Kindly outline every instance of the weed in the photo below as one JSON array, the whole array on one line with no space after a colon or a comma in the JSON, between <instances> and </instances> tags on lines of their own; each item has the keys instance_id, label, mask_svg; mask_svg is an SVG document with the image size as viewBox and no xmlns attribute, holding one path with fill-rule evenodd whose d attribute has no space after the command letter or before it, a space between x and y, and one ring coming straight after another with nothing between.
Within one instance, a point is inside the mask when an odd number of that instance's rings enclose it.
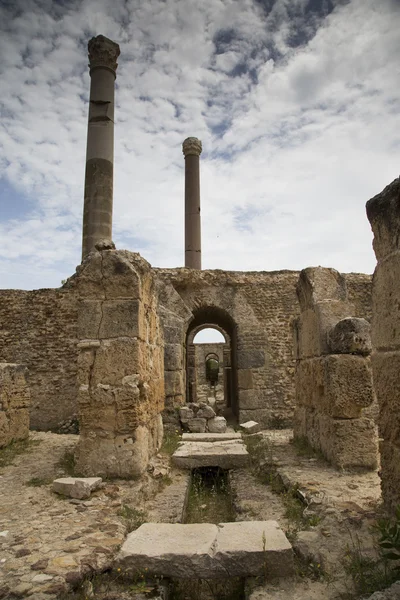
<instances>
[{"instance_id":1,"label":"weed","mask_svg":"<svg viewBox=\"0 0 400 600\"><path fill-rule=\"evenodd\" d=\"M182 440L177 429L175 432L169 432L164 435L163 442L161 447L160 452L165 454L172 455L178 447L178 443Z\"/></svg>"},{"instance_id":2,"label":"weed","mask_svg":"<svg viewBox=\"0 0 400 600\"><path fill-rule=\"evenodd\" d=\"M0 450L0 468L10 465L15 458L19 455L26 452L33 447L40 444L40 440L25 439L25 440L12 441L9 445L1 449Z\"/></svg>"},{"instance_id":3,"label":"weed","mask_svg":"<svg viewBox=\"0 0 400 600\"><path fill-rule=\"evenodd\" d=\"M129 533L137 529L144 523L147 521L147 515L145 511L130 507L129 505L124 504L120 510L119 509L118 515L124 519L127 528L127 532Z\"/></svg>"},{"instance_id":4,"label":"weed","mask_svg":"<svg viewBox=\"0 0 400 600\"><path fill-rule=\"evenodd\" d=\"M28 486L35 487L40 487L52 483L53 479L51 478L32 477L31 479L26 482L27 487Z\"/></svg>"},{"instance_id":5,"label":"weed","mask_svg":"<svg viewBox=\"0 0 400 600\"><path fill-rule=\"evenodd\" d=\"M211 523L230 522L234 521L234 514L232 496L228 479L228 473L220 468L204 467L204 468L193 469L189 492L188 500L185 517L185 523Z\"/></svg>"},{"instance_id":6,"label":"weed","mask_svg":"<svg viewBox=\"0 0 400 600\"><path fill-rule=\"evenodd\" d=\"M393 565L393 569L400 577L400 505L398 505L396 509L394 518L390 519L380 519L377 523L377 528L380 534L380 538L378 542L382 554L385 560L390 561L390 564Z\"/></svg>"}]
</instances>

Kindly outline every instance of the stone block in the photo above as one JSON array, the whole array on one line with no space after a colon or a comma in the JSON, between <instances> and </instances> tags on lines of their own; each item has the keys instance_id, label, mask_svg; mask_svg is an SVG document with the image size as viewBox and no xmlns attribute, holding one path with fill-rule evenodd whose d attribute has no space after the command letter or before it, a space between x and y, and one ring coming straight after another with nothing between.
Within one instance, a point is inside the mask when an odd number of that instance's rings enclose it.
<instances>
[{"instance_id":1,"label":"stone block","mask_svg":"<svg viewBox=\"0 0 400 600\"><path fill-rule=\"evenodd\" d=\"M182 370L183 366L182 344L166 344L164 348L164 369L167 371Z\"/></svg>"},{"instance_id":2,"label":"stone block","mask_svg":"<svg viewBox=\"0 0 400 600\"><path fill-rule=\"evenodd\" d=\"M242 440L242 434L239 432L235 432L217 433L207 432L202 434L192 433L182 433L182 441L199 442L215 442L231 440Z\"/></svg>"},{"instance_id":3,"label":"stone block","mask_svg":"<svg viewBox=\"0 0 400 600\"><path fill-rule=\"evenodd\" d=\"M119 298L140 299L142 295L142 288L143 280L150 271L150 265L140 255L131 252L123 251L108 250L101 253L101 263L102 283L107 299Z\"/></svg>"},{"instance_id":4,"label":"stone block","mask_svg":"<svg viewBox=\"0 0 400 600\"><path fill-rule=\"evenodd\" d=\"M212 419L216 416L215 412L212 407L208 405L204 405L198 411L196 416L199 418Z\"/></svg>"},{"instance_id":5,"label":"stone block","mask_svg":"<svg viewBox=\"0 0 400 600\"><path fill-rule=\"evenodd\" d=\"M397 444L387 440L380 441L380 449L381 467L380 471L382 495L385 506L393 513L398 505L400 504L400 454L399 439Z\"/></svg>"},{"instance_id":6,"label":"stone block","mask_svg":"<svg viewBox=\"0 0 400 600\"><path fill-rule=\"evenodd\" d=\"M252 434L250 433L256 433L261 430L261 428L260 424L254 421L248 421L244 423L239 424L241 429L244 433Z\"/></svg>"},{"instance_id":7,"label":"stone block","mask_svg":"<svg viewBox=\"0 0 400 600\"><path fill-rule=\"evenodd\" d=\"M185 442L181 444L172 456L172 461L177 467L189 469L212 466L224 469L241 468L247 466L249 461L249 456L245 446L242 441L229 440L218 442Z\"/></svg>"},{"instance_id":8,"label":"stone block","mask_svg":"<svg viewBox=\"0 0 400 600\"><path fill-rule=\"evenodd\" d=\"M320 410L333 417L338 418L355 418L361 416L361 409L371 405L375 398L372 379L372 372L370 358L353 355L330 355L324 358L325 378L325 394L321 397Z\"/></svg>"},{"instance_id":9,"label":"stone block","mask_svg":"<svg viewBox=\"0 0 400 600\"><path fill-rule=\"evenodd\" d=\"M315 303L314 307L306 310L302 312L297 322L298 348L299 358L306 358L317 357L321 355L328 354L330 350L328 342L328 332L341 320L350 317L354 314L355 310L353 305L347 302L336 300L326 300Z\"/></svg>"},{"instance_id":10,"label":"stone block","mask_svg":"<svg viewBox=\"0 0 400 600\"><path fill-rule=\"evenodd\" d=\"M54 492L73 498L80 499L85 499L90 497L91 493L99 488L102 482L101 477L84 478L70 477L65 478L61 478L54 480L52 488Z\"/></svg>"},{"instance_id":11,"label":"stone block","mask_svg":"<svg viewBox=\"0 0 400 600\"><path fill-rule=\"evenodd\" d=\"M378 441L377 428L375 424L372 420L363 417L356 419L334 419L325 415L319 415L320 443L321 450L329 461L339 468L362 468L372 470L376 469L378 464Z\"/></svg>"},{"instance_id":12,"label":"stone block","mask_svg":"<svg viewBox=\"0 0 400 600\"><path fill-rule=\"evenodd\" d=\"M221 434L225 433L227 428L227 423L225 418L221 416L217 416L213 418L208 419L207 426L210 433Z\"/></svg>"},{"instance_id":13,"label":"stone block","mask_svg":"<svg viewBox=\"0 0 400 600\"><path fill-rule=\"evenodd\" d=\"M245 390L243 389L239 389L239 405L242 410L252 410L264 407L266 403L265 399L261 396L261 392L254 389L249 389Z\"/></svg>"},{"instance_id":14,"label":"stone block","mask_svg":"<svg viewBox=\"0 0 400 600\"><path fill-rule=\"evenodd\" d=\"M377 352L372 354L373 377L375 390L379 406L379 413L378 422L380 435L386 440L397 444L400 439L400 351L394 352Z\"/></svg>"},{"instance_id":15,"label":"stone block","mask_svg":"<svg viewBox=\"0 0 400 600\"><path fill-rule=\"evenodd\" d=\"M78 325L77 336L79 340L86 339L98 339L100 324L102 317L102 300L96 299L80 299L78 303Z\"/></svg>"},{"instance_id":16,"label":"stone block","mask_svg":"<svg viewBox=\"0 0 400 600\"><path fill-rule=\"evenodd\" d=\"M328 333L329 346L332 353L337 354L352 354L369 355L372 350L370 330L370 325L368 321L362 318L350 317L339 321Z\"/></svg>"},{"instance_id":17,"label":"stone block","mask_svg":"<svg viewBox=\"0 0 400 600\"><path fill-rule=\"evenodd\" d=\"M296 287L296 290L300 306L302 312L314 307L317 302L328 300L341 301L345 301L347 297L346 282L344 277L336 269L320 267L318 267L309 267L301 271L299 277Z\"/></svg>"},{"instance_id":18,"label":"stone block","mask_svg":"<svg viewBox=\"0 0 400 600\"><path fill-rule=\"evenodd\" d=\"M103 340L100 347L96 351L95 359L91 375L91 380L93 387L99 383L114 385L120 385L124 377L145 371L145 348L142 352L142 342L134 339L124 338L123 339Z\"/></svg>"},{"instance_id":19,"label":"stone block","mask_svg":"<svg viewBox=\"0 0 400 600\"><path fill-rule=\"evenodd\" d=\"M183 395L184 391L183 375L182 371L165 371L164 374L165 387L165 391L166 395L170 396L179 395Z\"/></svg>"},{"instance_id":20,"label":"stone block","mask_svg":"<svg viewBox=\"0 0 400 600\"><path fill-rule=\"evenodd\" d=\"M376 257L379 262L388 255L400 249L400 176L383 189L384 190L369 200L366 205L367 215L371 225L374 235L373 245Z\"/></svg>"},{"instance_id":21,"label":"stone block","mask_svg":"<svg viewBox=\"0 0 400 600\"><path fill-rule=\"evenodd\" d=\"M374 349L379 350L393 350L400 349L400 252L387 257L384 262L377 264L373 277L372 300L372 325L371 336Z\"/></svg>"},{"instance_id":22,"label":"stone block","mask_svg":"<svg viewBox=\"0 0 400 600\"><path fill-rule=\"evenodd\" d=\"M253 373L251 369L238 369L237 373L238 379L238 385L239 389L246 390L252 389L253 387Z\"/></svg>"},{"instance_id":23,"label":"stone block","mask_svg":"<svg viewBox=\"0 0 400 600\"><path fill-rule=\"evenodd\" d=\"M296 366L295 379L296 406L306 406L315 408L320 405L326 392L325 387L325 378L324 357L316 357L298 361Z\"/></svg>"},{"instance_id":24,"label":"stone block","mask_svg":"<svg viewBox=\"0 0 400 600\"><path fill-rule=\"evenodd\" d=\"M204 433L206 430L206 426L207 420L204 418L193 418L188 421L187 424L190 432L195 433Z\"/></svg>"},{"instance_id":25,"label":"stone block","mask_svg":"<svg viewBox=\"0 0 400 600\"><path fill-rule=\"evenodd\" d=\"M194 417L194 413L192 409L191 410L188 406L184 406L179 409L179 416L182 423L188 423L188 421L193 419Z\"/></svg>"},{"instance_id":26,"label":"stone block","mask_svg":"<svg viewBox=\"0 0 400 600\"><path fill-rule=\"evenodd\" d=\"M129 534L117 557L117 563L123 571L132 576L145 571L151 576L184 579L219 579L233 576L237 577L260 576L266 574L270 577L286 577L293 574L293 552L289 542L275 521L247 522L212 524L187 524L145 523L135 531Z\"/></svg>"},{"instance_id":27,"label":"stone block","mask_svg":"<svg viewBox=\"0 0 400 600\"><path fill-rule=\"evenodd\" d=\"M102 267L102 257L100 253L96 251L89 254L85 259L82 264L78 266L76 270L77 276L76 282L80 296L89 299L91 298L97 301L105 298L105 292L102 284L103 280Z\"/></svg>"},{"instance_id":28,"label":"stone block","mask_svg":"<svg viewBox=\"0 0 400 600\"><path fill-rule=\"evenodd\" d=\"M145 337L143 322L144 322L144 307L142 302L138 300L121 300L107 300L102 302L102 316L98 334L99 339L109 339L123 337L139 338L144 339Z\"/></svg>"}]
</instances>

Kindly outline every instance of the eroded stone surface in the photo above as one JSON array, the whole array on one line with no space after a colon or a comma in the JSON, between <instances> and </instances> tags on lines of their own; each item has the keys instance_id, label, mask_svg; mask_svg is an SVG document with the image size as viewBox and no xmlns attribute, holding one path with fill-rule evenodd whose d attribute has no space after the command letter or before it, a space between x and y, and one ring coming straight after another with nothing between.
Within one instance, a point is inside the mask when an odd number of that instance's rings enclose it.
<instances>
[{"instance_id":1,"label":"eroded stone surface","mask_svg":"<svg viewBox=\"0 0 400 600\"><path fill-rule=\"evenodd\" d=\"M224 523L218 525L206 524L160 524L146 523L137 530L129 534L116 560L121 568L133 574L141 573L145 568L150 575L154 575L186 579L197 578L213 579L230 576L241 577L262 575L267 571L268 576L273 577L287 576L293 573L293 557L291 545L275 521Z\"/></svg>"},{"instance_id":2,"label":"eroded stone surface","mask_svg":"<svg viewBox=\"0 0 400 600\"><path fill-rule=\"evenodd\" d=\"M55 492L72 498L83 499L89 498L92 492L99 488L102 482L102 478L86 478L69 477L63 478L56 479L53 483L53 491Z\"/></svg>"},{"instance_id":3,"label":"eroded stone surface","mask_svg":"<svg viewBox=\"0 0 400 600\"><path fill-rule=\"evenodd\" d=\"M239 432L233 432L215 433L209 432L207 433L182 433L182 441L186 442L214 442L230 440L241 440L243 435Z\"/></svg>"},{"instance_id":4,"label":"eroded stone surface","mask_svg":"<svg viewBox=\"0 0 400 600\"><path fill-rule=\"evenodd\" d=\"M229 469L242 467L248 465L249 455L242 441L228 440L220 442L183 442L174 453L172 457L173 463L178 467L190 469L203 466L218 466L223 469Z\"/></svg>"}]
</instances>

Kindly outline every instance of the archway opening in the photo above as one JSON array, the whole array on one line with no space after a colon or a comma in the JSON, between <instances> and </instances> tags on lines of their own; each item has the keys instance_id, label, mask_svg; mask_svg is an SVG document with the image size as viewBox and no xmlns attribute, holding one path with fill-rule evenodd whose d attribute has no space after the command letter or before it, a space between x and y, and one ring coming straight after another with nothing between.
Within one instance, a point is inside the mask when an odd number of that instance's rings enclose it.
<instances>
[{"instance_id":1,"label":"archway opening","mask_svg":"<svg viewBox=\"0 0 400 600\"><path fill-rule=\"evenodd\" d=\"M236 325L228 313L216 307L204 307L196 310L187 332L186 349L187 364L186 377L186 396L187 402L204 403L211 405L218 416L224 416L230 424L236 424L238 419L236 351Z\"/></svg>"}]
</instances>

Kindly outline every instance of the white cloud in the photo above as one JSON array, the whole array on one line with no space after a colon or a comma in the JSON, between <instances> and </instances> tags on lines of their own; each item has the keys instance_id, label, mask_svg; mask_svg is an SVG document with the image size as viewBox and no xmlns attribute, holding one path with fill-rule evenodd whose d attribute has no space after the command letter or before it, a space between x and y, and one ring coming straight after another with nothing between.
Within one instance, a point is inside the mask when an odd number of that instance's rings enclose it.
<instances>
[{"instance_id":1,"label":"white cloud","mask_svg":"<svg viewBox=\"0 0 400 600\"><path fill-rule=\"evenodd\" d=\"M32 213L1 224L0 279L1 287L38 287L58 284L80 261L81 224L89 84L86 45L90 36L101 33L121 43L121 53L117 75L115 149L114 238L118 246L141 252L155 266L180 266L183 261L183 158L180 145L187 135L196 135L204 142L201 169L203 254L204 267L240 270L298 269L316 263L346 271L372 271L374 266L370 229L363 210L367 200L398 175L400 109L399 90L400 10L395 1L355 0L337 4L333 11L321 0L318 12L309 13L306 0L277 0L269 12L257 0L187 0L75 1L64 6L45 0L20 1L22 7L0 8L1 96L1 143L0 173L17 191L32 200Z\"/></svg>"}]
</instances>

